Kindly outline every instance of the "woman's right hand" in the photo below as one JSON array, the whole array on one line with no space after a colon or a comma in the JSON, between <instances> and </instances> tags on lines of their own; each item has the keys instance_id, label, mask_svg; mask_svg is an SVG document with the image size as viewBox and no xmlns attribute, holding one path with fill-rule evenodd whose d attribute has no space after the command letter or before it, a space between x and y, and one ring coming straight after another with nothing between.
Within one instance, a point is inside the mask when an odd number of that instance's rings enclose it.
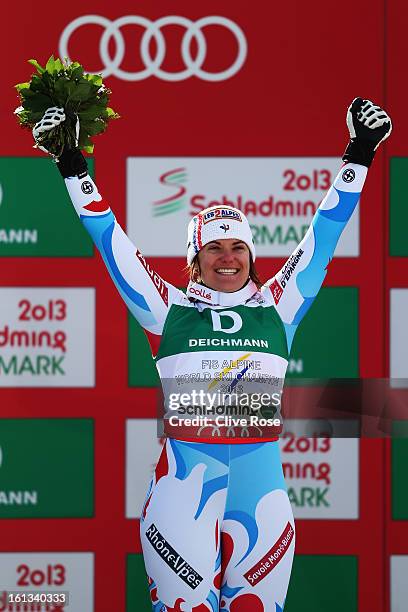
<instances>
[{"instance_id":1,"label":"woman's right hand","mask_svg":"<svg viewBox=\"0 0 408 612\"><path fill-rule=\"evenodd\" d=\"M35 125L32 132L36 147L56 158L44 145L42 137L45 133L50 131L64 123L67 118L64 107L49 107L45 112L42 118ZM79 118L76 114L74 149L78 147L80 127Z\"/></svg>"},{"instance_id":2,"label":"woman's right hand","mask_svg":"<svg viewBox=\"0 0 408 612\"><path fill-rule=\"evenodd\" d=\"M84 177L88 171L86 161L81 152L77 147L79 135L79 120L77 116L76 120L75 139L75 148L71 149L65 148L59 158L55 158L57 162L57 167L64 178L75 176ZM51 154L41 143L41 136L45 133L50 131L62 124L66 119L65 109L61 107L50 107L45 112L40 121L36 123L32 131L33 136L35 141L36 147L51 155Z\"/></svg>"},{"instance_id":3,"label":"woman's right hand","mask_svg":"<svg viewBox=\"0 0 408 612\"><path fill-rule=\"evenodd\" d=\"M41 143L41 136L46 132L50 131L65 121L66 119L64 108L60 107L49 107L45 112L43 116L40 121L36 123L32 131L33 137L35 142L35 146L50 155L50 153Z\"/></svg>"}]
</instances>

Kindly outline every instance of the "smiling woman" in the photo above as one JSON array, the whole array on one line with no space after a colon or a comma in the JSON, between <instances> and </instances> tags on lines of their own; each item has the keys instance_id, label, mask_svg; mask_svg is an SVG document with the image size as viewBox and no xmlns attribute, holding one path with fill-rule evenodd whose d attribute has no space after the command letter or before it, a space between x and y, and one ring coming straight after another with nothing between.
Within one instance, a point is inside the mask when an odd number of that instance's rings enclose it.
<instances>
[{"instance_id":1,"label":"smiling woman","mask_svg":"<svg viewBox=\"0 0 408 612\"><path fill-rule=\"evenodd\" d=\"M243 242L239 240L229 239L221 239L223 240L213 241L203 247L197 256L201 279L202 282L210 288L219 291L232 292L241 289L247 282L249 277L250 261L250 254L248 246Z\"/></svg>"},{"instance_id":2,"label":"smiling woman","mask_svg":"<svg viewBox=\"0 0 408 612\"><path fill-rule=\"evenodd\" d=\"M141 539L153 610L204 612L283 612L295 547L294 521L283 473L277 435L281 432L279 406L270 403L274 394L279 400L295 332L318 294L339 239L358 202L375 150L391 131L389 115L369 101L356 98L348 110L347 119L351 140L342 159L346 162L319 207L304 238L281 269L263 285L254 270L255 250L250 225L241 210L221 205L200 211L189 223L187 249L190 282L185 294L156 274L119 225L107 202L103 200L87 169L87 163L79 150L64 149L57 163L77 213L98 248L115 285L132 314L146 331L160 337L159 351L154 358L163 386L165 443L146 498L140 522ZM54 129L62 120L63 113L57 113L51 124L38 123L37 131ZM175 389L183 399L176 410L169 407L169 398ZM227 425L220 425L210 407L221 408ZM197 425L183 417L189 409L202 418ZM263 396L262 409L257 411L252 401L253 395ZM231 416L244 423L239 429L232 424Z\"/></svg>"},{"instance_id":3,"label":"smiling woman","mask_svg":"<svg viewBox=\"0 0 408 612\"><path fill-rule=\"evenodd\" d=\"M213 290L228 293L237 291L243 288L250 278L259 289L262 285L254 267L255 251L251 229L247 219L243 213L230 206L213 206L196 215L189 223L188 232L188 245L187 260L189 265L190 281L200 283Z\"/></svg>"},{"instance_id":4,"label":"smiling woman","mask_svg":"<svg viewBox=\"0 0 408 612\"><path fill-rule=\"evenodd\" d=\"M241 289L247 282L249 277L259 289L263 284L258 274L250 252L246 244L242 241L230 239L223 239L218 241L214 241L205 246L199 254L195 256L191 264L187 266L189 277L191 281L200 283L218 291L231 292Z\"/></svg>"}]
</instances>

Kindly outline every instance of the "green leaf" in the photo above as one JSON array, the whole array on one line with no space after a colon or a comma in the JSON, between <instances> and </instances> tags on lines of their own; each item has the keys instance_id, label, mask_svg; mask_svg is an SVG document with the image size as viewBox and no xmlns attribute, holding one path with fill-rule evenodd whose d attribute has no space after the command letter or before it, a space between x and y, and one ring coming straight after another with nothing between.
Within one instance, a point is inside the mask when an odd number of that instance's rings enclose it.
<instances>
[{"instance_id":1,"label":"green leaf","mask_svg":"<svg viewBox=\"0 0 408 612\"><path fill-rule=\"evenodd\" d=\"M81 83L77 84L73 83L74 87L72 88L72 92L70 95L70 99L72 100L79 101L86 100L86 99L89 94L91 90L91 85L88 83Z\"/></svg>"},{"instance_id":2,"label":"green leaf","mask_svg":"<svg viewBox=\"0 0 408 612\"><path fill-rule=\"evenodd\" d=\"M55 77L48 72L44 72L41 77L32 77L35 78L39 78L41 82L40 88L36 83L34 88L32 82L31 89L39 90L43 93L49 94L51 97L54 88L55 82Z\"/></svg>"},{"instance_id":3,"label":"green leaf","mask_svg":"<svg viewBox=\"0 0 408 612\"><path fill-rule=\"evenodd\" d=\"M33 59L29 59L31 60L28 60L28 63L32 64L37 70L40 74L43 74L45 72L45 68L44 68L39 64L37 60Z\"/></svg>"},{"instance_id":4,"label":"green leaf","mask_svg":"<svg viewBox=\"0 0 408 612\"><path fill-rule=\"evenodd\" d=\"M54 71L57 73L64 71L64 66L62 62L58 57L54 62Z\"/></svg>"},{"instance_id":5,"label":"green leaf","mask_svg":"<svg viewBox=\"0 0 408 612\"><path fill-rule=\"evenodd\" d=\"M78 113L81 124L84 121L93 120L100 116L103 112L103 109L95 105L93 105L86 109L87 110L82 110Z\"/></svg>"},{"instance_id":6,"label":"green leaf","mask_svg":"<svg viewBox=\"0 0 408 612\"><path fill-rule=\"evenodd\" d=\"M107 127L107 123L106 125L105 121L96 119L94 123L93 129L91 133L90 134L91 136L103 133L106 129Z\"/></svg>"},{"instance_id":7,"label":"green leaf","mask_svg":"<svg viewBox=\"0 0 408 612\"><path fill-rule=\"evenodd\" d=\"M80 79L83 77L84 73L83 67L81 65L77 65L72 71L70 75L70 78L74 80L75 79Z\"/></svg>"},{"instance_id":8,"label":"green leaf","mask_svg":"<svg viewBox=\"0 0 408 612\"><path fill-rule=\"evenodd\" d=\"M69 81L65 81L65 88L67 99L71 98L76 88L76 86L75 82L68 80Z\"/></svg>"},{"instance_id":9,"label":"green leaf","mask_svg":"<svg viewBox=\"0 0 408 612\"><path fill-rule=\"evenodd\" d=\"M55 70L55 63L54 56L52 55L47 62L46 67L46 71L51 74L53 74Z\"/></svg>"},{"instance_id":10,"label":"green leaf","mask_svg":"<svg viewBox=\"0 0 408 612\"><path fill-rule=\"evenodd\" d=\"M85 132L90 136L94 136L98 134L103 132L106 128L106 123L102 120L100 120L96 119L96 120L84 122L82 126Z\"/></svg>"},{"instance_id":11,"label":"green leaf","mask_svg":"<svg viewBox=\"0 0 408 612\"><path fill-rule=\"evenodd\" d=\"M90 133L91 128L92 130L93 120L84 120L80 122L81 130L85 131L83 132L86 133Z\"/></svg>"},{"instance_id":12,"label":"green leaf","mask_svg":"<svg viewBox=\"0 0 408 612\"><path fill-rule=\"evenodd\" d=\"M34 75L31 81L31 85L30 87L31 91L36 92L43 93L47 93L47 85L46 81L38 76Z\"/></svg>"},{"instance_id":13,"label":"green leaf","mask_svg":"<svg viewBox=\"0 0 408 612\"><path fill-rule=\"evenodd\" d=\"M93 148L94 146L92 142L88 136L81 130L81 131L78 144L80 148L85 150L88 152L93 152Z\"/></svg>"},{"instance_id":14,"label":"green leaf","mask_svg":"<svg viewBox=\"0 0 408 612\"><path fill-rule=\"evenodd\" d=\"M22 100L26 100L27 99L32 98L38 95L39 94L35 92L30 88L26 88L28 89L22 89L20 93L20 96Z\"/></svg>"},{"instance_id":15,"label":"green leaf","mask_svg":"<svg viewBox=\"0 0 408 612\"><path fill-rule=\"evenodd\" d=\"M98 104L105 107L107 106L109 99L107 94L103 94L99 96L98 95L97 102Z\"/></svg>"},{"instance_id":16,"label":"green leaf","mask_svg":"<svg viewBox=\"0 0 408 612\"><path fill-rule=\"evenodd\" d=\"M33 114L28 112L24 110L19 113L18 114L18 118L20 122L20 124L27 124L29 123L29 119Z\"/></svg>"},{"instance_id":17,"label":"green leaf","mask_svg":"<svg viewBox=\"0 0 408 612\"><path fill-rule=\"evenodd\" d=\"M62 105L65 102L69 95L69 91L68 86L69 81L64 77L61 77L56 80L54 87L54 91L57 96L61 101Z\"/></svg>"},{"instance_id":18,"label":"green leaf","mask_svg":"<svg viewBox=\"0 0 408 612\"><path fill-rule=\"evenodd\" d=\"M40 112L44 113L47 108L53 105L50 97L42 94L37 94L29 98L24 99L23 104L24 109L34 112Z\"/></svg>"},{"instance_id":19,"label":"green leaf","mask_svg":"<svg viewBox=\"0 0 408 612\"><path fill-rule=\"evenodd\" d=\"M30 82L26 82L24 83L20 83L15 85L15 87L17 90L19 92L24 89L26 89L30 88Z\"/></svg>"},{"instance_id":20,"label":"green leaf","mask_svg":"<svg viewBox=\"0 0 408 612\"><path fill-rule=\"evenodd\" d=\"M98 88L102 86L103 82L102 80L102 76L98 74L92 75L94 74L88 74L86 75L88 79L88 80L98 87Z\"/></svg>"}]
</instances>

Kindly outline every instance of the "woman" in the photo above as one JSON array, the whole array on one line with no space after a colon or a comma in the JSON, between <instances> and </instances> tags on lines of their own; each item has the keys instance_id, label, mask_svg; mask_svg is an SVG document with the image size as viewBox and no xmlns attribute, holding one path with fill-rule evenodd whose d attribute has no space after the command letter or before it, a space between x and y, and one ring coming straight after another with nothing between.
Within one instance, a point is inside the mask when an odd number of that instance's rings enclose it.
<instances>
[{"instance_id":1,"label":"woman","mask_svg":"<svg viewBox=\"0 0 408 612\"><path fill-rule=\"evenodd\" d=\"M213 418L206 424L185 421L180 415L197 406L179 401L175 420L168 390L197 390L196 380L205 392L224 390L228 396L238 384L243 391L253 369L260 374L255 384L267 385L284 379L293 338L299 324L320 289L339 238L358 201L367 172L379 143L389 136L392 124L387 114L369 101L356 98L348 109L347 120L351 138L343 158L345 163L316 213L307 234L281 270L262 287L254 268L255 250L248 221L242 213L234 208L219 206L201 211L189 223L187 257L191 278L186 294L159 278L124 233L87 172L86 162L79 150L66 150L57 162L76 211L95 242L118 289L132 313L146 331L162 337L155 361L165 388L167 438L146 499L141 518L141 538L154 611L212 611L277 612L283 610L295 547L294 523L280 461L275 422L264 427L234 427L216 424ZM34 129L35 137L66 120L62 109L50 109Z\"/></svg>"}]
</instances>

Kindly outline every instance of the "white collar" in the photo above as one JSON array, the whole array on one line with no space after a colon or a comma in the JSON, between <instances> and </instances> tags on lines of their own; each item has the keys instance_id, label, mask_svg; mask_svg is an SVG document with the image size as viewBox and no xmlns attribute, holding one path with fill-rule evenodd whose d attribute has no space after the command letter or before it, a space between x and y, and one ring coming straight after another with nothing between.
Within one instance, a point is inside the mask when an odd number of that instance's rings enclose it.
<instances>
[{"instance_id":1,"label":"white collar","mask_svg":"<svg viewBox=\"0 0 408 612\"><path fill-rule=\"evenodd\" d=\"M187 288L187 296L192 299L214 305L221 306L235 306L243 304L259 291L256 285L252 280L249 280L247 284L241 289L234 292L222 292L211 289L200 283L190 281Z\"/></svg>"}]
</instances>

